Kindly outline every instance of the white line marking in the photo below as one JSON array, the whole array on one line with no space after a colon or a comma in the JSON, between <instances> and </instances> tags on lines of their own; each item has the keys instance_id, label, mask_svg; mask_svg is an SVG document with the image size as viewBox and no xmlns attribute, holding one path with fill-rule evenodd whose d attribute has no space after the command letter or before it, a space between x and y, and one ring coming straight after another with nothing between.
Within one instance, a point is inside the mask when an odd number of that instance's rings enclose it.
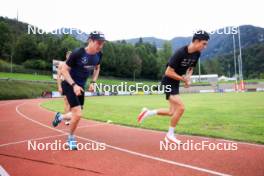
<instances>
[{"instance_id":1,"label":"white line marking","mask_svg":"<svg viewBox=\"0 0 264 176\"><path fill-rule=\"evenodd\" d=\"M50 136L40 137L36 138L32 138L24 140L12 142L1 144L0 143L0 147L1 147L17 144L24 143L30 141L34 141L46 139L57 137L64 136L68 134L67 132L66 134L62 134ZM85 128L90 127L101 126L106 125L108 124L94 124L92 125L88 125L77 127L77 129ZM67 128L63 129L60 129L64 131L68 130L68 128Z\"/></svg>"},{"instance_id":2,"label":"white line marking","mask_svg":"<svg viewBox=\"0 0 264 176\"><path fill-rule=\"evenodd\" d=\"M190 165L177 162L170 160L165 159L141 153L129 150L123 148L117 147L107 144L105 144L105 146L120 151L133 155L158 161L170 164L187 168L211 174L222 176L231 176L228 174L222 173L207 169L202 168L195 166ZM61 133L65 134L65 132L61 130L53 128L44 124L32 119L19 111L19 107L26 103L23 103L16 106L16 112L21 116L30 121L39 125ZM77 138L92 142L99 143L101 142L96 141L76 135Z\"/></svg>"},{"instance_id":3,"label":"white line marking","mask_svg":"<svg viewBox=\"0 0 264 176\"><path fill-rule=\"evenodd\" d=\"M104 123L100 123L100 124L86 125L77 127L77 129L80 129L90 127L102 126L107 125L109 124ZM70 129L68 128L64 128L62 129L61 130L65 131Z\"/></svg>"},{"instance_id":4,"label":"white line marking","mask_svg":"<svg viewBox=\"0 0 264 176\"><path fill-rule=\"evenodd\" d=\"M24 140L13 142L2 144L1 143L0 147L8 146L11 145L18 144L30 141L34 141L46 139L57 137L64 136L66 136L66 134L60 134L58 135L48 136L36 138L32 138L30 139Z\"/></svg>"},{"instance_id":5,"label":"white line marking","mask_svg":"<svg viewBox=\"0 0 264 176\"><path fill-rule=\"evenodd\" d=\"M0 176L9 176L9 175L5 169L0 165Z\"/></svg>"},{"instance_id":6,"label":"white line marking","mask_svg":"<svg viewBox=\"0 0 264 176\"><path fill-rule=\"evenodd\" d=\"M1 102L0 107L6 105L13 103L15 102L4 102L6 103L2 103Z\"/></svg>"},{"instance_id":7,"label":"white line marking","mask_svg":"<svg viewBox=\"0 0 264 176\"><path fill-rule=\"evenodd\" d=\"M201 139L212 140L227 142L231 142L240 144L245 145L247 145L259 147L264 147L264 145L260 144L249 143L240 141L234 141L226 139L215 138L211 138L202 136L191 135L185 134L179 134L179 136L183 136ZM156 133L166 133L163 131L161 131L150 129L141 128L128 126L117 124L107 124L109 125L118 126L126 128L134 129L135 130L151 132ZM39 103L38 104L39 108L40 108L48 112L52 112L50 110L46 109L41 106L41 102ZM90 121L94 121L96 120L92 120ZM104 122L100 122L98 123L102 123ZM86 120L88 119L83 119Z\"/></svg>"},{"instance_id":8,"label":"white line marking","mask_svg":"<svg viewBox=\"0 0 264 176\"><path fill-rule=\"evenodd\" d=\"M240 144L253 146L260 147L264 147L264 145L260 144L249 143L240 141L234 141L226 139L214 138L200 136L184 134L178 134L179 136L188 137L197 138L202 140L206 139L204 140L213 140L227 142L237 143ZM136 127L126 126L118 124L110 124L108 125L118 126L126 128L134 129L136 130L149 132L156 133L164 133L164 134L167 132L163 131L158 131L151 129L140 128Z\"/></svg>"}]
</instances>

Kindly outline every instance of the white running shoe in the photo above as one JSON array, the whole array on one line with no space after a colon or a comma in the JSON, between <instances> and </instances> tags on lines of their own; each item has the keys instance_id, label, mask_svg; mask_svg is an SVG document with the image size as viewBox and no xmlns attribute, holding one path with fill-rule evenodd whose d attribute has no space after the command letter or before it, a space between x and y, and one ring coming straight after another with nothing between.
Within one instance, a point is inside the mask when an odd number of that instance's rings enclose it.
<instances>
[{"instance_id":1,"label":"white running shoe","mask_svg":"<svg viewBox=\"0 0 264 176\"><path fill-rule=\"evenodd\" d=\"M142 108L142 110L138 116L137 119L138 123L142 123L143 120L147 117L148 117L148 109L146 108Z\"/></svg>"},{"instance_id":2,"label":"white running shoe","mask_svg":"<svg viewBox=\"0 0 264 176\"><path fill-rule=\"evenodd\" d=\"M164 142L170 143L174 143L178 145L181 145L182 144L181 141L176 138L175 135L170 135L167 133L164 139L166 141Z\"/></svg>"}]
</instances>

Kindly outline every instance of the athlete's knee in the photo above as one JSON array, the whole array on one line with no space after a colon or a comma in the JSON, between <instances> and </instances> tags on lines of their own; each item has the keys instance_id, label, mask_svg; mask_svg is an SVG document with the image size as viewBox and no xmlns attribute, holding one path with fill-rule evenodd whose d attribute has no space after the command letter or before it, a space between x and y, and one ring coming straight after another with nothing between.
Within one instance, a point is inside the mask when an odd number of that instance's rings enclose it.
<instances>
[{"instance_id":1,"label":"athlete's knee","mask_svg":"<svg viewBox=\"0 0 264 176\"><path fill-rule=\"evenodd\" d=\"M168 114L170 116L172 116L173 115L175 111L174 110L170 110Z\"/></svg>"},{"instance_id":2,"label":"athlete's knee","mask_svg":"<svg viewBox=\"0 0 264 176\"><path fill-rule=\"evenodd\" d=\"M72 116L76 119L80 119L82 115L82 112L80 107L76 108L72 108L72 112L71 110L72 114Z\"/></svg>"},{"instance_id":3,"label":"athlete's knee","mask_svg":"<svg viewBox=\"0 0 264 176\"><path fill-rule=\"evenodd\" d=\"M73 113L73 115L71 119L71 123L76 124L80 121L81 115L81 113Z\"/></svg>"},{"instance_id":4,"label":"athlete's knee","mask_svg":"<svg viewBox=\"0 0 264 176\"><path fill-rule=\"evenodd\" d=\"M73 115L74 116L79 119L81 118L82 114L81 112L77 112L73 113Z\"/></svg>"},{"instance_id":5,"label":"athlete's knee","mask_svg":"<svg viewBox=\"0 0 264 176\"><path fill-rule=\"evenodd\" d=\"M183 104L179 104L178 106L178 110L181 114L182 113L185 111L185 106Z\"/></svg>"}]
</instances>

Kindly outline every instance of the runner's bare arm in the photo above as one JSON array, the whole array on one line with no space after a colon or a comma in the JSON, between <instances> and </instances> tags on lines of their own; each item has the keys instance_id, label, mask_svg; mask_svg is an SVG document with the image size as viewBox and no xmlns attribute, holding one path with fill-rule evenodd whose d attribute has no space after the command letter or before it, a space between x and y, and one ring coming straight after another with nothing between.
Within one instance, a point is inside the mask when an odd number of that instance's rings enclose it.
<instances>
[{"instance_id":1,"label":"runner's bare arm","mask_svg":"<svg viewBox=\"0 0 264 176\"><path fill-rule=\"evenodd\" d=\"M63 64L62 66L61 73L66 81L71 85L73 85L75 82L74 81L70 75L69 71L70 71L71 68L66 64ZM74 92L77 96L81 94L81 92L84 92L83 88L76 84L73 86Z\"/></svg>"},{"instance_id":2,"label":"runner's bare arm","mask_svg":"<svg viewBox=\"0 0 264 176\"><path fill-rule=\"evenodd\" d=\"M191 77L193 73L193 67L192 67L188 68L188 69L186 73L187 77Z\"/></svg>"},{"instance_id":3,"label":"runner's bare arm","mask_svg":"<svg viewBox=\"0 0 264 176\"><path fill-rule=\"evenodd\" d=\"M165 72L165 75L168 77L172 78L172 79L181 81L185 82L188 80L182 76L178 75L172 67L168 66Z\"/></svg>"},{"instance_id":4,"label":"runner's bare arm","mask_svg":"<svg viewBox=\"0 0 264 176\"><path fill-rule=\"evenodd\" d=\"M70 69L71 69L67 64L63 64L61 68L61 73L66 81L71 85L75 82L73 80L69 73Z\"/></svg>"},{"instance_id":5,"label":"runner's bare arm","mask_svg":"<svg viewBox=\"0 0 264 176\"><path fill-rule=\"evenodd\" d=\"M100 71L100 64L98 66L97 64L93 73L92 80L92 82L93 80L95 83L98 78Z\"/></svg>"},{"instance_id":6,"label":"runner's bare arm","mask_svg":"<svg viewBox=\"0 0 264 176\"><path fill-rule=\"evenodd\" d=\"M89 85L88 91L93 92L94 90L94 84L92 84L95 83L98 78L100 70L100 64L98 64L95 68L94 73L93 71L92 82L94 82Z\"/></svg>"}]
</instances>

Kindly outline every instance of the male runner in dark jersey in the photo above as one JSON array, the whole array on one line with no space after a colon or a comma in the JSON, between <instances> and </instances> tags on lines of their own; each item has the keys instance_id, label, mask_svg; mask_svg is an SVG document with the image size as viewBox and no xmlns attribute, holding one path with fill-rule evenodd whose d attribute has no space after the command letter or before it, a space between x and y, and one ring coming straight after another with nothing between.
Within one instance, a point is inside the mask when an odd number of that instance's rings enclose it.
<instances>
[{"instance_id":1,"label":"male runner in dark jersey","mask_svg":"<svg viewBox=\"0 0 264 176\"><path fill-rule=\"evenodd\" d=\"M178 144L182 142L176 138L174 134L174 130L180 118L184 112L185 107L179 95L179 91L180 81L183 81L186 88L190 86L190 77L193 71L193 69L196 65L200 56L201 51L207 46L209 38L209 34L204 31L197 31L194 35L190 44L181 48L177 50L174 54L169 60L168 64L166 65L166 69L165 74L162 79L162 85L170 87L165 89L166 98L169 102L170 109L164 109L150 110L144 107L141 112L138 116L138 122L141 123L145 119L151 116L156 115L170 116L171 118L170 126L168 132L165 137L165 142L172 142Z\"/></svg>"},{"instance_id":2,"label":"male runner in dark jersey","mask_svg":"<svg viewBox=\"0 0 264 176\"><path fill-rule=\"evenodd\" d=\"M61 72L65 80L62 83L62 91L66 96L70 106L71 115L70 128L70 132L68 138L68 143L70 150L77 150L77 141L75 140L74 133L80 119L82 115L82 110L84 103L84 87L88 77L92 72L93 74L91 83L89 87L89 91L93 91L95 85L93 85L96 81L98 77L100 70L100 65L102 58L102 53L101 51L103 47L105 40L104 34L95 30L94 32L90 33L88 40L88 44L85 48L81 48L77 49L70 54L69 58L66 62L62 67ZM70 118L63 114L57 113L54 120L52 124L55 128L64 118Z\"/></svg>"}]
</instances>

